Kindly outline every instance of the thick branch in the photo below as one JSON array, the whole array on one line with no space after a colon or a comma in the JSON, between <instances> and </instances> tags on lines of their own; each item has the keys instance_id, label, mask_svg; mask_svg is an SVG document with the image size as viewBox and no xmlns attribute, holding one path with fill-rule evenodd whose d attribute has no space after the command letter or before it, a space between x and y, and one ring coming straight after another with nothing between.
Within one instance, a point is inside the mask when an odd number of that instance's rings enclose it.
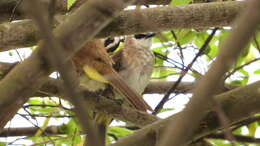
<instances>
[{"instance_id":1,"label":"thick branch","mask_svg":"<svg viewBox=\"0 0 260 146\"><path fill-rule=\"evenodd\" d=\"M258 89L260 85L260 81L259 81L252 84L242 87L233 90L222 94L215 97L216 100L220 103L224 110L227 114L232 122L233 123L239 121L244 118L259 112L260 108L258 104L260 101L259 97ZM170 119L175 120L179 114L177 114L167 119L161 120L153 124L146 127L135 134L119 141L121 144L128 146L135 143L136 145L145 143L143 146L153 146L156 144L152 143L151 145L147 142L152 142L156 141L161 137L159 137L164 131L166 126L170 120ZM217 128L221 128L220 127L217 116L214 112L209 110L201 123L199 128L196 130L196 134L194 140L199 139L199 138L214 132ZM104 113L106 109L110 109L109 113L117 113L115 109L110 110L114 108L109 108L105 106L107 108L103 108ZM105 98L101 98L105 100L104 101L103 106L105 103L105 101L111 101ZM88 97L90 98L85 100L91 100L96 97L91 98L89 95ZM114 105L119 106L112 101L111 103L114 103ZM3 133L7 134L7 131L3 131ZM95 104L95 101L90 102ZM140 117L143 117L140 112ZM151 123L157 120L154 119ZM101 107L99 103L96 104ZM54 133L56 133L56 130L54 130ZM120 144L115 144L116 146ZM146 123L145 125L150 123ZM58 128L53 128L56 129Z\"/></svg>"},{"instance_id":2,"label":"thick branch","mask_svg":"<svg viewBox=\"0 0 260 146\"><path fill-rule=\"evenodd\" d=\"M194 131L203 117L207 109L207 105L215 102L211 97L218 92L220 86L223 82L223 76L228 70L236 61L239 55L249 42L251 38L257 29L260 22L260 1L256 0L248 0L249 6L245 10L237 21L236 21L232 31L223 44L220 48L219 54L203 78L197 84L190 101L185 108L180 114L180 116L177 121L171 124L166 132L164 137L159 144L162 146L177 145L179 146L186 145L189 140L193 137ZM189 130L185 129L189 126ZM228 125L228 122L224 123Z\"/></svg>"},{"instance_id":3,"label":"thick branch","mask_svg":"<svg viewBox=\"0 0 260 146\"><path fill-rule=\"evenodd\" d=\"M21 19L23 19L27 16L24 16L23 12L18 8L22 5L23 1L24 0L1 0L0 3L0 23L7 21ZM67 11L67 0L57 0L55 9L56 13L63 14L65 14ZM46 3L48 2L46 1L42 2L42 1L39 2Z\"/></svg>"},{"instance_id":4,"label":"thick branch","mask_svg":"<svg viewBox=\"0 0 260 146\"><path fill-rule=\"evenodd\" d=\"M64 82L63 84L64 90L69 98L71 102L74 106L74 111L77 118L83 131L88 133L86 136L87 141L87 145L93 145L102 146L98 136L95 128L94 123L91 119L88 106L83 105L81 101L83 99L83 95L78 92L79 83L79 79L77 78L77 74L71 62L69 61L64 61L63 49L60 43L57 41L52 32L51 25L51 18L45 20L43 16L51 15L47 11L42 5L39 1L32 0L30 1L25 1L24 4L28 14L31 16L41 32L41 37L42 35L43 42L47 42L45 48L46 52L43 57L51 64L57 69L60 74L61 78Z\"/></svg>"},{"instance_id":5,"label":"thick branch","mask_svg":"<svg viewBox=\"0 0 260 146\"><path fill-rule=\"evenodd\" d=\"M132 108L127 107L119 104L113 100L100 96L96 93L89 92L89 91L85 89L87 88L81 87L79 89L82 94L84 94L85 100L81 102L85 102L84 104L90 108L90 110L100 113L104 114L109 115L114 118L117 119L134 124L135 126L142 127L152 123L157 120L160 119L152 115L148 114L144 112L138 111ZM62 85L61 81L53 79L49 81L52 82L58 87ZM63 98L67 99L66 94L65 96L63 92L58 92L59 96L63 97ZM42 89L48 88L48 83L47 86L43 86ZM54 89L53 91L60 91L58 90ZM58 94L54 94L53 96L57 95Z\"/></svg>"},{"instance_id":6,"label":"thick branch","mask_svg":"<svg viewBox=\"0 0 260 146\"><path fill-rule=\"evenodd\" d=\"M258 138L256 138L248 136L239 135L235 134L234 137L235 137L235 141L245 143L245 142L250 143L260 143L260 139ZM220 139L225 140L226 138L226 136L225 135L221 133L222 134L214 134L207 136L207 138L218 139Z\"/></svg>"},{"instance_id":7,"label":"thick branch","mask_svg":"<svg viewBox=\"0 0 260 146\"><path fill-rule=\"evenodd\" d=\"M31 136L35 135L35 134L38 130L38 128L36 127L21 127L19 128L8 128L2 129L4 130L0 132L0 137L19 136ZM62 131L62 127L58 126L50 126L45 129L44 128L44 133L47 135L52 135L65 134L63 130Z\"/></svg>"},{"instance_id":8,"label":"thick branch","mask_svg":"<svg viewBox=\"0 0 260 146\"><path fill-rule=\"evenodd\" d=\"M170 87L176 82L173 81L151 81L145 89L144 94L165 94ZM48 93L51 95L61 95L61 94L58 89L61 87L59 87L59 83L60 81L55 79L49 78L42 87L37 93L32 95L33 96L45 96L47 95L43 93ZM194 83L192 82L181 82L177 88L175 93L191 93L194 87ZM234 85L229 85L227 84L225 85L227 89L226 91L239 87L240 86Z\"/></svg>"},{"instance_id":9,"label":"thick branch","mask_svg":"<svg viewBox=\"0 0 260 146\"><path fill-rule=\"evenodd\" d=\"M62 94L59 90L61 88L60 85L60 81L56 79L50 78L48 78L39 91L32 95L30 96L32 97L39 96L39 97L51 95L55 95L58 96ZM149 83L144 92L144 94L165 94L170 87L176 83L173 81L153 81ZM176 91L176 93L191 93L191 92L194 87L194 83L192 82L181 82L177 88ZM0 62L0 79L2 79L5 74L7 74L16 63L6 63ZM229 90L239 87L240 86L234 85L230 85L226 84L225 87Z\"/></svg>"},{"instance_id":10,"label":"thick branch","mask_svg":"<svg viewBox=\"0 0 260 146\"><path fill-rule=\"evenodd\" d=\"M218 3L194 4L189 5L175 6L162 7L146 9L127 11L123 12L109 25L98 34L98 37L103 37L125 35L140 33L145 32L154 32L174 29L191 28L212 27L216 27L229 26L234 19L237 15L245 6L245 2L220 2ZM23 21L14 23L5 23L0 25L0 45L1 51L7 50L15 48L28 47L36 43L39 38L35 27L30 20ZM85 23L88 23L87 19Z\"/></svg>"},{"instance_id":11,"label":"thick branch","mask_svg":"<svg viewBox=\"0 0 260 146\"><path fill-rule=\"evenodd\" d=\"M8 113L12 113L12 115L15 113L24 102L19 101L29 96L39 88L46 80L48 76L53 70L49 65L42 57L45 52L42 50L47 46L41 42L38 46L37 50L28 58L21 63L16 66L5 78L0 81L0 104L1 108L0 117L0 129L3 128L7 121L9 121L12 116ZM62 24L57 28L54 31L56 39L61 43L64 50L64 60L68 60L73 54L75 52L87 41L91 39L95 35L107 24L111 21L112 17L121 9L126 5L121 1L117 1L117 3L113 3L116 1L110 0L103 1L101 0L96 0L94 1L90 1L85 4L80 8L76 12L69 16L68 20ZM12 109L11 106L15 106L17 109Z\"/></svg>"},{"instance_id":12,"label":"thick branch","mask_svg":"<svg viewBox=\"0 0 260 146\"><path fill-rule=\"evenodd\" d=\"M139 127L143 127L144 126L152 123L160 119L150 114L145 113L132 108L126 107L128 106L123 106L117 103L113 100L98 96L96 94L92 94L87 91L84 88L82 91L86 97L84 101L85 101L85 105L89 107L92 110L103 114L108 115L116 119L123 120L121 121L129 122Z\"/></svg>"},{"instance_id":13,"label":"thick branch","mask_svg":"<svg viewBox=\"0 0 260 146\"><path fill-rule=\"evenodd\" d=\"M114 118L127 122L134 124L136 126L142 127L151 123L159 119L154 116L146 113L140 112L133 109L132 108L122 107L114 101L103 97L101 97L96 94L91 93L86 89L82 86L79 90L83 93L85 98L85 102L84 104L88 106L92 111L95 111L100 113L107 114ZM40 96L59 96L66 97L65 93L59 90L63 83L62 81L56 79L48 78L46 82L37 93L33 96L31 97ZM5 75L13 68L15 64L9 63L0 63L0 72L2 72L1 76L0 74L0 79Z\"/></svg>"},{"instance_id":14,"label":"thick branch","mask_svg":"<svg viewBox=\"0 0 260 146\"><path fill-rule=\"evenodd\" d=\"M0 3L0 14L1 12L0 19L0 23L4 22L5 21L9 21L10 19L15 20L20 19L24 19L25 17L19 8L22 2L21 0L1 0ZM67 0L56 0L55 10L56 14L65 14L67 11ZM163 5L167 4L172 0L155 0L157 1L151 0L139 0L135 2L135 5L144 5L142 4L152 5L156 4L157 5ZM82 0L83 2L76 6L78 7L82 5L86 0Z\"/></svg>"},{"instance_id":15,"label":"thick branch","mask_svg":"<svg viewBox=\"0 0 260 146\"><path fill-rule=\"evenodd\" d=\"M259 113L260 109L259 103L260 103L259 93L260 81L259 81L252 84L242 87L237 88L225 93L215 96L215 98L220 104L223 110L229 118L231 123L239 121L256 113ZM133 134L120 140L116 143L110 146L122 146L120 145L129 146L137 145L148 146L155 146L158 142L162 135L165 131L170 122L176 122L180 115L181 114L176 114L166 119L162 120L149 125ZM212 111L213 110L208 110L206 115L200 123L200 126L196 129L195 136L189 142L196 140L215 131L219 128L221 128L218 119L217 114Z\"/></svg>"},{"instance_id":16,"label":"thick branch","mask_svg":"<svg viewBox=\"0 0 260 146\"><path fill-rule=\"evenodd\" d=\"M227 92L216 97L223 107L225 112L227 112L233 122L248 116L259 111L260 110L258 104L260 102L258 98L258 94L257 90L260 85L260 82L256 82L256 83ZM133 112L119 112L125 110L117 110L121 107L119 105L105 98L100 98L103 100L98 100L93 96L88 95L86 99L90 104L92 109L98 112L110 113L113 116L124 121L132 122L136 125L140 125L140 126L144 125L149 124L149 121L156 121L156 118L150 117L142 114L142 113L131 111ZM212 112L208 112L208 115L204 118L204 122L202 122L199 129L196 137L199 137L211 132L217 128L219 128L219 124L218 124L216 115ZM133 116L128 117L129 113L132 113ZM141 119L145 116L147 120ZM54 79L55 83L60 83L55 80ZM159 128L158 125L153 128ZM87 96L88 92L84 91ZM121 113L125 113L122 116ZM136 116L138 118L132 118ZM176 117L175 114L174 118Z\"/></svg>"}]
</instances>

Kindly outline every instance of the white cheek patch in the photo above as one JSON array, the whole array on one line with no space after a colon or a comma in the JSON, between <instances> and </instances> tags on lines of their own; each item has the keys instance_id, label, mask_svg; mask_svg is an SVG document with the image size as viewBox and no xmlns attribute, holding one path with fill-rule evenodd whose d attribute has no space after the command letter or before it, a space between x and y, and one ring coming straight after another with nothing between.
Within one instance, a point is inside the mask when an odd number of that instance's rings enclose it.
<instances>
[{"instance_id":1,"label":"white cheek patch","mask_svg":"<svg viewBox=\"0 0 260 146\"><path fill-rule=\"evenodd\" d=\"M144 48L150 48L152 44L152 40L150 39L141 39L139 40L140 39L136 40L136 45Z\"/></svg>"}]
</instances>

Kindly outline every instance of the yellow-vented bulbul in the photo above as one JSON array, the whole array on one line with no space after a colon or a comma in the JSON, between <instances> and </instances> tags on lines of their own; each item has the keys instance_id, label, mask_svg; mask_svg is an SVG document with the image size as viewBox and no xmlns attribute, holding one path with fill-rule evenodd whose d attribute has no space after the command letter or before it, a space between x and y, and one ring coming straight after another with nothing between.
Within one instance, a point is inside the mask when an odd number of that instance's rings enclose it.
<instances>
[{"instance_id":1,"label":"yellow-vented bulbul","mask_svg":"<svg viewBox=\"0 0 260 146\"><path fill-rule=\"evenodd\" d=\"M106 88L106 84L110 84L115 89L113 98L120 98L125 97L124 101L125 101L132 106L141 111L152 110L148 104L144 101L140 95L142 93L149 81L152 70L153 62L154 58L152 54L149 49L151 45L151 41L150 37L145 37L148 35L143 35L139 34L141 35L130 36L125 39L125 43L124 48L119 51L113 56L113 60L109 56L104 45L103 41L99 40L93 40L86 43L82 49L77 53L73 59L73 61L80 76L81 85L86 86L88 89L93 91L102 90ZM106 115L97 113L94 118L98 127L99 135L104 142L105 140L106 128L112 120L112 118ZM114 70L113 65L115 68Z\"/></svg>"}]
</instances>

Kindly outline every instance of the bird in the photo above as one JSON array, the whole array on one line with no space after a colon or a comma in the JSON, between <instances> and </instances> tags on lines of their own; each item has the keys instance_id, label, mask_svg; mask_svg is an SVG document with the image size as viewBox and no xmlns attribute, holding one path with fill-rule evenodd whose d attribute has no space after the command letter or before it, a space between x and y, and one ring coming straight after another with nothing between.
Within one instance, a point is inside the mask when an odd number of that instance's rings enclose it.
<instances>
[{"instance_id":1,"label":"bird","mask_svg":"<svg viewBox=\"0 0 260 146\"><path fill-rule=\"evenodd\" d=\"M118 49L121 42L124 42L124 38L116 37L114 38L110 37L103 40L104 41L104 45L106 49L106 50L108 53L112 53L114 52Z\"/></svg>"},{"instance_id":2,"label":"bird","mask_svg":"<svg viewBox=\"0 0 260 146\"><path fill-rule=\"evenodd\" d=\"M107 53L105 48L101 40L92 40L83 45L85 46L79 50L73 58L73 61L75 65L78 72L82 72L86 75L91 79L97 81L101 83L106 83L110 84L131 103L137 109L143 111L149 110L152 111L151 107L143 100L142 99L139 94L138 94L127 85L122 77L113 69L113 65L114 63Z\"/></svg>"},{"instance_id":3,"label":"bird","mask_svg":"<svg viewBox=\"0 0 260 146\"><path fill-rule=\"evenodd\" d=\"M150 48L152 44L152 40L151 38L156 34L154 33L148 33L144 34L138 34L131 36L127 36L124 41L124 47L113 56L113 59L115 63L114 67L115 69L119 74L122 78L126 79L125 82L134 90L139 94L142 94L146 86L148 85L152 71L154 62L154 55L150 49Z\"/></svg>"},{"instance_id":4,"label":"bird","mask_svg":"<svg viewBox=\"0 0 260 146\"><path fill-rule=\"evenodd\" d=\"M123 98L124 103L137 109L142 111L151 110L148 104L144 101L140 95L144 90L149 81L152 70L154 59L153 55L149 49L151 45L151 37L154 35L146 34L137 34L139 35L129 36L124 40L124 47L120 50L115 53L112 57L113 58L109 57L108 52L115 50L123 40L121 39L108 38L107 40L94 40L90 41L73 57L73 61L77 70L80 74L80 80L81 84L91 91L104 90L107 88L107 85L111 85L115 90L112 98L117 99L122 99L122 94L127 99ZM105 141L106 131L108 126L111 122L112 118L107 115L95 113L93 115L100 138L103 141ZM132 98L137 98L137 100L132 100Z\"/></svg>"}]
</instances>

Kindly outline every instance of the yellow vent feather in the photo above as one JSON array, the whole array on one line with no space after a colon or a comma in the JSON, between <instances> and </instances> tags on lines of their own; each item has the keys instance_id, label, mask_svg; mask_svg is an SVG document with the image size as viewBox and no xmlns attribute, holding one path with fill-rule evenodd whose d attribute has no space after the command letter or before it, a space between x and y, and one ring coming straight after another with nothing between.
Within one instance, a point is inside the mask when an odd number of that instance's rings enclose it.
<instances>
[{"instance_id":1,"label":"yellow vent feather","mask_svg":"<svg viewBox=\"0 0 260 146\"><path fill-rule=\"evenodd\" d=\"M93 68L87 65L86 64L83 68L84 71L87 76L93 80L94 80L104 83L108 83L108 81L104 78L106 77L104 77Z\"/></svg>"}]
</instances>

